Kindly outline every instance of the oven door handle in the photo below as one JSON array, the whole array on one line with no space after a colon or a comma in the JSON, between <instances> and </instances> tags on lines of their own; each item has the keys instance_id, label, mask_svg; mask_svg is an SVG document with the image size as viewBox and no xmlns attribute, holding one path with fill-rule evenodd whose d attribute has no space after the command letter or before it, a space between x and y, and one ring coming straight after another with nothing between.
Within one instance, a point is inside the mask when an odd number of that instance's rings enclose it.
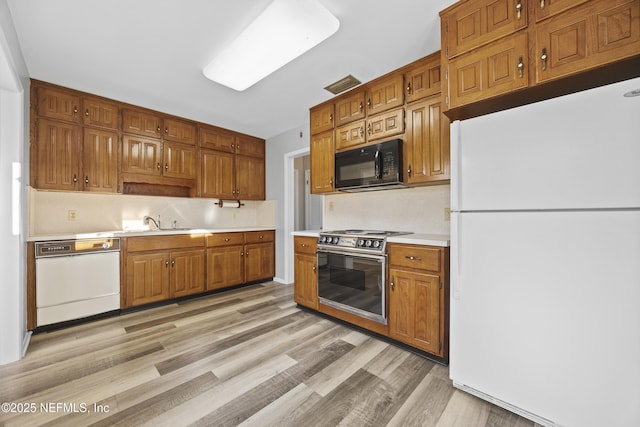
<instances>
[{"instance_id":1,"label":"oven door handle","mask_svg":"<svg viewBox=\"0 0 640 427\"><path fill-rule=\"evenodd\" d=\"M382 262L386 260L387 256L386 254L375 254L357 253L346 251L335 250L318 250L315 255L322 254L333 254L346 256L350 256L356 258L362 258L376 260Z\"/></svg>"}]
</instances>

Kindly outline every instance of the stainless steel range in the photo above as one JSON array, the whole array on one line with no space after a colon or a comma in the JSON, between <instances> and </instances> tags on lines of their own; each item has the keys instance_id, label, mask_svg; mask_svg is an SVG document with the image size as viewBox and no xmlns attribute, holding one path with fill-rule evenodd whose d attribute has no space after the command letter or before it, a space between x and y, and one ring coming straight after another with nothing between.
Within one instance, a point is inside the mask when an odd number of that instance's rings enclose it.
<instances>
[{"instance_id":1,"label":"stainless steel range","mask_svg":"<svg viewBox=\"0 0 640 427\"><path fill-rule=\"evenodd\" d=\"M398 235L411 233L389 231L369 230L341 230L320 233L317 246L318 286L318 294L320 303L330 306L349 313L387 325L386 295L387 291L387 259L386 246L388 237Z\"/></svg>"}]
</instances>

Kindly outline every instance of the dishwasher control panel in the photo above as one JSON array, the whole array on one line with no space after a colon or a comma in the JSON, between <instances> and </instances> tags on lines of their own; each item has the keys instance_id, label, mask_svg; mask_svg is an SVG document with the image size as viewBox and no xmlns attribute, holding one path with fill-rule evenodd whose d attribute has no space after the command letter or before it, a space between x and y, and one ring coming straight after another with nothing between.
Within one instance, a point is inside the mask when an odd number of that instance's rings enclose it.
<instances>
[{"instance_id":1,"label":"dishwasher control panel","mask_svg":"<svg viewBox=\"0 0 640 427\"><path fill-rule=\"evenodd\" d=\"M35 244L35 258L58 256L65 256L86 253L103 252L120 251L120 238L87 238L89 239L66 240L39 242Z\"/></svg>"}]
</instances>

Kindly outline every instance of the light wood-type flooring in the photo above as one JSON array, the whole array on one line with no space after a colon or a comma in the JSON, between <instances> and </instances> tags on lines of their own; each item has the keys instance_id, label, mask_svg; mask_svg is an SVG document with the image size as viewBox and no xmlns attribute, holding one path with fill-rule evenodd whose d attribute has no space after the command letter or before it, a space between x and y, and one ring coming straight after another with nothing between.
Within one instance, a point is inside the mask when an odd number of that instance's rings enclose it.
<instances>
[{"instance_id":1,"label":"light wood-type flooring","mask_svg":"<svg viewBox=\"0 0 640 427\"><path fill-rule=\"evenodd\" d=\"M0 412L0 425L13 426L230 426L464 426L536 426L532 422L453 388L448 376L448 368L346 326L297 308L293 301L292 286L267 282L217 294L34 335L26 357L21 361L0 367L0 403L7 402Z\"/></svg>"}]
</instances>

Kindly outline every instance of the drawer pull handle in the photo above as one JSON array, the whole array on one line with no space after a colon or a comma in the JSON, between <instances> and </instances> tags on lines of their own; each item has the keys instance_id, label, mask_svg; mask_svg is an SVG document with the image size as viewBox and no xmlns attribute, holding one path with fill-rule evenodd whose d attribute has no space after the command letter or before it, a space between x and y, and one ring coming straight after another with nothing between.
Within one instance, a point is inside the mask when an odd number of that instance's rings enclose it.
<instances>
[{"instance_id":1,"label":"drawer pull handle","mask_svg":"<svg viewBox=\"0 0 640 427\"><path fill-rule=\"evenodd\" d=\"M302 248L309 246L307 244L303 243L302 242L301 247L304 247Z\"/></svg>"},{"instance_id":2,"label":"drawer pull handle","mask_svg":"<svg viewBox=\"0 0 640 427\"><path fill-rule=\"evenodd\" d=\"M422 258L413 256L405 256L405 258L410 260L412 261L416 260L414 261L422 261Z\"/></svg>"},{"instance_id":3,"label":"drawer pull handle","mask_svg":"<svg viewBox=\"0 0 640 427\"><path fill-rule=\"evenodd\" d=\"M224 241L226 242L230 241L230 238L225 238Z\"/></svg>"},{"instance_id":4,"label":"drawer pull handle","mask_svg":"<svg viewBox=\"0 0 640 427\"><path fill-rule=\"evenodd\" d=\"M263 235L261 235L260 234L259 239L263 239Z\"/></svg>"},{"instance_id":5,"label":"drawer pull handle","mask_svg":"<svg viewBox=\"0 0 640 427\"><path fill-rule=\"evenodd\" d=\"M521 56L520 55L517 67L518 69L519 77L522 78L523 78L523 72L524 68L523 57Z\"/></svg>"},{"instance_id":6,"label":"drawer pull handle","mask_svg":"<svg viewBox=\"0 0 640 427\"><path fill-rule=\"evenodd\" d=\"M542 60L542 69L543 71L546 70L547 66L547 53L546 48L543 48L542 50L542 54L540 59Z\"/></svg>"}]
</instances>

